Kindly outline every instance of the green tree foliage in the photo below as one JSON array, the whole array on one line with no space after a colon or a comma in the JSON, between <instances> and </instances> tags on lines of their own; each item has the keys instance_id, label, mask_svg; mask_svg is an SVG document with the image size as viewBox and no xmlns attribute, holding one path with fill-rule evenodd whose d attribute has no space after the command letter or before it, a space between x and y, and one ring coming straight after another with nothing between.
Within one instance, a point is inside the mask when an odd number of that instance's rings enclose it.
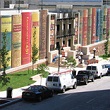
<instances>
[{"instance_id":1,"label":"green tree foliage","mask_svg":"<svg viewBox=\"0 0 110 110\"><path fill-rule=\"evenodd\" d=\"M108 56L108 51L109 39L107 37L106 41L107 40L105 43L105 55Z\"/></svg>"},{"instance_id":2,"label":"green tree foliage","mask_svg":"<svg viewBox=\"0 0 110 110\"><path fill-rule=\"evenodd\" d=\"M67 57L67 62L65 62L65 64L66 66L71 68L76 66L76 60L71 56L72 57Z\"/></svg>"},{"instance_id":3,"label":"green tree foliage","mask_svg":"<svg viewBox=\"0 0 110 110\"><path fill-rule=\"evenodd\" d=\"M39 57L38 55L39 51L39 50L36 45L36 27L34 28L33 39L32 52L32 70L33 68L34 63L35 64Z\"/></svg>"},{"instance_id":4,"label":"green tree foliage","mask_svg":"<svg viewBox=\"0 0 110 110\"><path fill-rule=\"evenodd\" d=\"M45 75L47 71L45 71L49 69L47 65L45 64L40 64L37 68L37 72L39 75L40 73L42 77L45 77Z\"/></svg>"},{"instance_id":5,"label":"green tree foliage","mask_svg":"<svg viewBox=\"0 0 110 110\"><path fill-rule=\"evenodd\" d=\"M37 68L37 74L40 74L41 78L41 82L42 82L42 77L46 77L47 74L48 76L48 72L47 71L45 71L49 69L47 65L45 64L40 64ZM40 84L41 84L42 83L40 83Z\"/></svg>"},{"instance_id":6,"label":"green tree foliage","mask_svg":"<svg viewBox=\"0 0 110 110\"><path fill-rule=\"evenodd\" d=\"M6 41L7 35L7 30L5 30L5 33L4 31L1 43L0 56L0 62L2 66L3 70L2 76L1 74L0 77L0 81L4 86L8 81L9 83L9 79L10 78L6 77L6 70L9 65L8 64L9 60L10 62L10 57L8 57L9 51L9 49L8 51L6 47L7 43L7 39Z\"/></svg>"}]
</instances>

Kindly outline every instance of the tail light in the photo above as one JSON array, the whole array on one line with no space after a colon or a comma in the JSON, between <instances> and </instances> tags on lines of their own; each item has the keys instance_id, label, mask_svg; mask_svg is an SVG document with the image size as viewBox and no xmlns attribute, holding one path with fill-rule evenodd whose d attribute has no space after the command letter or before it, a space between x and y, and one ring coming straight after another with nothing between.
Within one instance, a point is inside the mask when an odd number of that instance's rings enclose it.
<instances>
[{"instance_id":1,"label":"tail light","mask_svg":"<svg viewBox=\"0 0 110 110\"><path fill-rule=\"evenodd\" d=\"M95 72L98 74L98 71Z\"/></svg>"},{"instance_id":2,"label":"tail light","mask_svg":"<svg viewBox=\"0 0 110 110\"><path fill-rule=\"evenodd\" d=\"M61 83L59 83L60 88L61 87Z\"/></svg>"}]
</instances>

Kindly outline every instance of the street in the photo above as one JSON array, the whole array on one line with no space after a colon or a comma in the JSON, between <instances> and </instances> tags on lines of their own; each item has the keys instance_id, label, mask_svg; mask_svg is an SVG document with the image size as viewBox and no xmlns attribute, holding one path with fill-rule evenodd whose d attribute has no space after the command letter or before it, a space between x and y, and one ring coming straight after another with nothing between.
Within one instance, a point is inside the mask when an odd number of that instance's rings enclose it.
<instances>
[{"instance_id":1,"label":"street","mask_svg":"<svg viewBox=\"0 0 110 110\"><path fill-rule=\"evenodd\" d=\"M88 85L82 85L84 84L78 85L79 86L75 89L70 89L68 90L64 93L60 93L56 95L55 95L51 98L46 99L40 102L30 102L22 101L8 106L1 109L2 110L110 110L110 76L105 76L100 79L97 79L93 82L89 82Z\"/></svg>"}]
</instances>

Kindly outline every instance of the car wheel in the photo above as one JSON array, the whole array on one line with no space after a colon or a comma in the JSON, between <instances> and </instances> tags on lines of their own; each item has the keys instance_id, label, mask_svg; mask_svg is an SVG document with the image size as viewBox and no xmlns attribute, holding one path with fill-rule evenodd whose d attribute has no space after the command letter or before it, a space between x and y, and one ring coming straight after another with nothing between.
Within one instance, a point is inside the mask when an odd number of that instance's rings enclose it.
<instances>
[{"instance_id":1,"label":"car wheel","mask_svg":"<svg viewBox=\"0 0 110 110\"><path fill-rule=\"evenodd\" d=\"M53 90L50 94L50 97L53 97L54 93Z\"/></svg>"},{"instance_id":2,"label":"car wheel","mask_svg":"<svg viewBox=\"0 0 110 110\"><path fill-rule=\"evenodd\" d=\"M65 85L62 90L63 93L65 93L66 89Z\"/></svg>"},{"instance_id":3,"label":"car wheel","mask_svg":"<svg viewBox=\"0 0 110 110\"><path fill-rule=\"evenodd\" d=\"M40 95L38 98L39 103L40 102L42 101L42 97Z\"/></svg>"},{"instance_id":4,"label":"car wheel","mask_svg":"<svg viewBox=\"0 0 110 110\"><path fill-rule=\"evenodd\" d=\"M93 76L92 82L94 82L94 78Z\"/></svg>"},{"instance_id":5,"label":"car wheel","mask_svg":"<svg viewBox=\"0 0 110 110\"><path fill-rule=\"evenodd\" d=\"M86 78L85 83L86 86L88 84L88 80Z\"/></svg>"},{"instance_id":6,"label":"car wheel","mask_svg":"<svg viewBox=\"0 0 110 110\"><path fill-rule=\"evenodd\" d=\"M101 80L102 75L101 73L99 77Z\"/></svg>"},{"instance_id":7,"label":"car wheel","mask_svg":"<svg viewBox=\"0 0 110 110\"><path fill-rule=\"evenodd\" d=\"M73 89L76 89L77 87L77 83L75 82L74 86L73 84Z\"/></svg>"}]
</instances>

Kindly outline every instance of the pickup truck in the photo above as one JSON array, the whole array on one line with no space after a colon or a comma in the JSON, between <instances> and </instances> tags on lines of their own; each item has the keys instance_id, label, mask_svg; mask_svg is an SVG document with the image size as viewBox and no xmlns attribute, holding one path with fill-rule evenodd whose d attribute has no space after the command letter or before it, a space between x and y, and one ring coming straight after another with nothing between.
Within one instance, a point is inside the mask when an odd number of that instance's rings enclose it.
<instances>
[{"instance_id":1,"label":"pickup truck","mask_svg":"<svg viewBox=\"0 0 110 110\"><path fill-rule=\"evenodd\" d=\"M89 80L92 80L90 81L94 82L94 73L93 75L90 71L86 70L82 70L78 71L78 74L76 75L77 83L83 82L83 83L87 85Z\"/></svg>"}]
</instances>

